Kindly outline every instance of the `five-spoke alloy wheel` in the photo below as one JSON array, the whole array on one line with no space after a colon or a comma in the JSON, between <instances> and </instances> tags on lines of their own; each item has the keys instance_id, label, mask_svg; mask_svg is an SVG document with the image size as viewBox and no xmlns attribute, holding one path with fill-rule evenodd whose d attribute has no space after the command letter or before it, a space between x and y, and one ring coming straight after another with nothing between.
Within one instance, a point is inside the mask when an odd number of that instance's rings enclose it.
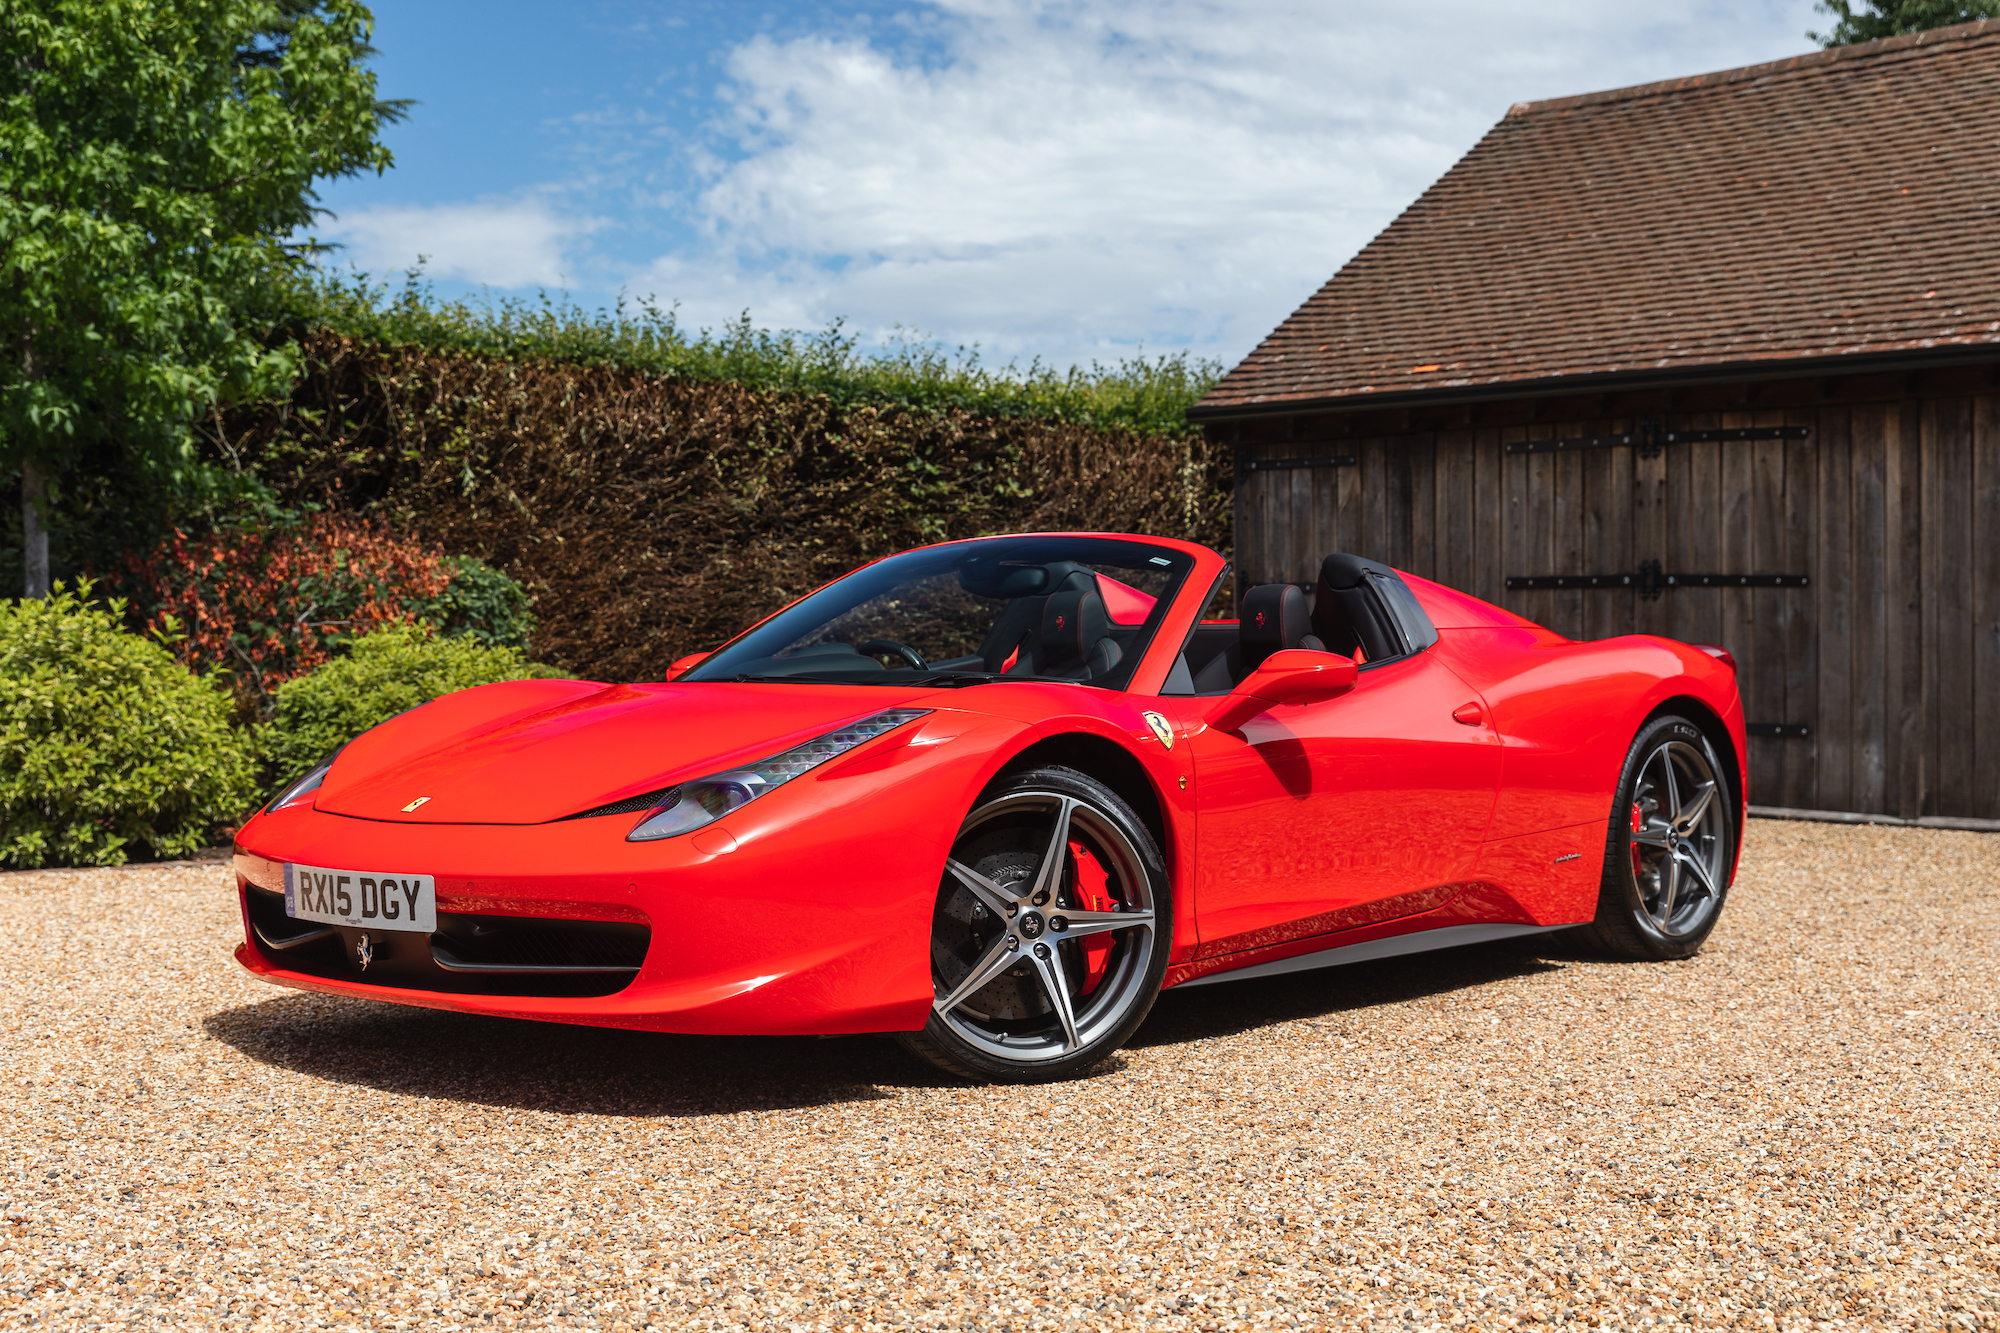
<instances>
[{"instance_id":1,"label":"five-spoke alloy wheel","mask_svg":"<svg viewBox=\"0 0 2000 1333\"><path fill-rule=\"evenodd\" d=\"M956 1074L991 1081L1039 1081L1065 1077L1102 1060L1134 1032L1158 994L1171 941L1171 902L1160 852L1143 824L1113 791L1078 771L1054 767L1014 775L991 787L961 825L940 883L930 942L935 1001L926 1028L903 1039L913 1050Z\"/></svg>"},{"instance_id":2,"label":"five-spoke alloy wheel","mask_svg":"<svg viewBox=\"0 0 2000 1333\"><path fill-rule=\"evenodd\" d=\"M1685 958L1697 951L1717 922L1734 866L1735 800L1709 737L1693 723L1679 716L1662 716L1642 728L1627 756L1607 837L1604 877L1595 921L1583 931L1588 941L1615 955L1641 959Z\"/></svg>"}]
</instances>

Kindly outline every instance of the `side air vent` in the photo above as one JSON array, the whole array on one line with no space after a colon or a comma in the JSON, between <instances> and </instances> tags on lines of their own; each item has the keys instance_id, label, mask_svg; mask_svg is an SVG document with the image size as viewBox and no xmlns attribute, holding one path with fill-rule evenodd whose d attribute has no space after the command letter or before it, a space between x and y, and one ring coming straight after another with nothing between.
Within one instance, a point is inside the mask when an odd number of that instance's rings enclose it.
<instances>
[{"instance_id":1,"label":"side air vent","mask_svg":"<svg viewBox=\"0 0 2000 1333\"><path fill-rule=\"evenodd\" d=\"M642 812L650 809L661 802L663 798L678 789L671 787L639 795L563 817L554 822Z\"/></svg>"}]
</instances>

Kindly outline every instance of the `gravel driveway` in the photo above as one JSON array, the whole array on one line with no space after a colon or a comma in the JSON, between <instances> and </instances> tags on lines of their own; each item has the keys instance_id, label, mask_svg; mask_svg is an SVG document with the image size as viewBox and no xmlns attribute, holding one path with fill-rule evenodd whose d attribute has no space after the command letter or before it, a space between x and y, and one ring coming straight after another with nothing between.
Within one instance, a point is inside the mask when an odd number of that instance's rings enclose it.
<instances>
[{"instance_id":1,"label":"gravel driveway","mask_svg":"<svg viewBox=\"0 0 2000 1333\"><path fill-rule=\"evenodd\" d=\"M1531 1323L2000 1328L1996 1059L2000 1020L2000 836L1757 821L1720 933L1690 963L1626 966L1496 946L1166 995L1127 1054L1084 1082L1026 1091L949 1084L880 1039L717 1039L622 1034L410 1011L281 991L252 981L229 960L236 919L226 871L213 865L0 875L5 1063L0 1069L0 1326L478 1327L867 1328L1501 1327Z\"/></svg>"}]
</instances>

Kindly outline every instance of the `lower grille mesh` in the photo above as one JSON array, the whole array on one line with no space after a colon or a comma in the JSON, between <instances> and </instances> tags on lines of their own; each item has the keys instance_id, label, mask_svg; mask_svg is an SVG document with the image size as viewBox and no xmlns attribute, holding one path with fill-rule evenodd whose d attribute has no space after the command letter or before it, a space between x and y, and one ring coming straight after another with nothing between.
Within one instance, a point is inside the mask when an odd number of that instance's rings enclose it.
<instances>
[{"instance_id":1,"label":"lower grille mesh","mask_svg":"<svg viewBox=\"0 0 2000 1333\"><path fill-rule=\"evenodd\" d=\"M533 996L596 996L612 994L630 984L644 960L650 944L650 927L640 924L439 912L435 934L356 929L293 919L286 914L283 894L246 885L245 905L254 944L277 966L310 975L408 989L458 993ZM369 947L359 948L365 934Z\"/></svg>"}]
</instances>

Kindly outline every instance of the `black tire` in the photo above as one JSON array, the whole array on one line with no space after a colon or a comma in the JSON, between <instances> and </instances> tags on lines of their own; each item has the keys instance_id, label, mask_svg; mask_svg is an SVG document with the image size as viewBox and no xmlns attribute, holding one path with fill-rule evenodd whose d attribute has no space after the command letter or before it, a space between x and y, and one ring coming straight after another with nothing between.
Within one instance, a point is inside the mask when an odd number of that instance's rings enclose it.
<instances>
[{"instance_id":1,"label":"black tire","mask_svg":"<svg viewBox=\"0 0 2000 1333\"><path fill-rule=\"evenodd\" d=\"M1162 855L1144 825L1116 793L1080 771L1046 767L1004 777L987 790L963 822L940 883L930 939L935 1006L923 1030L898 1036L911 1051L952 1074L985 1082L1027 1083L1059 1080L1086 1071L1122 1046L1145 1018L1160 990L1172 939L1172 905Z\"/></svg>"},{"instance_id":2,"label":"black tire","mask_svg":"<svg viewBox=\"0 0 2000 1333\"><path fill-rule=\"evenodd\" d=\"M1599 901L1593 922L1568 933L1574 943L1621 958L1657 961L1690 957L1699 950L1715 927L1728 892L1738 828L1736 796L1729 774L1704 730L1685 717L1665 714L1645 724L1633 741L1622 770L1607 834Z\"/></svg>"}]
</instances>

